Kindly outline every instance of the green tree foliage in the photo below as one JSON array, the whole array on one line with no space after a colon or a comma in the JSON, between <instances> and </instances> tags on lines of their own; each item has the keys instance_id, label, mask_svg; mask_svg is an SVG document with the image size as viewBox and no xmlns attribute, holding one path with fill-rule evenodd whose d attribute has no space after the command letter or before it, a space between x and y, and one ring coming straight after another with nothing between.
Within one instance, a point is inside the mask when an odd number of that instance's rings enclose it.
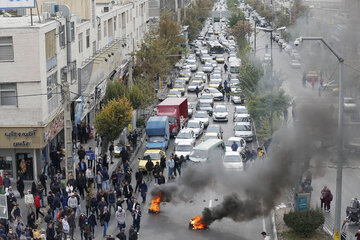
<instances>
[{"instance_id":1,"label":"green tree foliage","mask_svg":"<svg viewBox=\"0 0 360 240\"><path fill-rule=\"evenodd\" d=\"M227 6L228 10L233 11L231 12L236 12L238 10L239 0L227 0Z\"/></svg>"},{"instance_id":2,"label":"green tree foliage","mask_svg":"<svg viewBox=\"0 0 360 240\"><path fill-rule=\"evenodd\" d=\"M188 26L188 38L190 42L194 40L198 36L199 32L201 29L206 18L211 16L210 13L213 6L213 4L211 0L195 0L192 4L190 8L187 9L186 13L186 17L184 21L184 24Z\"/></svg>"},{"instance_id":3,"label":"green tree foliage","mask_svg":"<svg viewBox=\"0 0 360 240\"><path fill-rule=\"evenodd\" d=\"M242 11L238 9L237 11L232 13L231 17L227 20L229 20L229 27L231 28L235 25L236 25L238 21L243 20L245 20L245 17Z\"/></svg>"},{"instance_id":4,"label":"green tree foliage","mask_svg":"<svg viewBox=\"0 0 360 240\"><path fill-rule=\"evenodd\" d=\"M178 58L170 55L177 55L180 53L181 49L180 45L185 41L180 34L180 26L174 19L173 14L163 11L159 22L159 26L156 30L151 32L146 35L142 44L139 50L135 54L138 61L137 74L145 74L149 80L153 80L158 74L161 75L167 73L178 60Z\"/></svg>"},{"instance_id":5,"label":"green tree foliage","mask_svg":"<svg viewBox=\"0 0 360 240\"><path fill-rule=\"evenodd\" d=\"M240 39L245 39L248 34L249 36L252 32L253 31L250 23L248 22L250 21L243 20L239 20L233 27L229 29L229 32L231 36L232 34L235 38Z\"/></svg>"},{"instance_id":6,"label":"green tree foliage","mask_svg":"<svg viewBox=\"0 0 360 240\"><path fill-rule=\"evenodd\" d=\"M325 219L323 214L324 213L319 210L315 210L311 209L312 210L300 211L291 212L289 213L284 215L284 220L285 224L289 227L296 233L302 237L311 237L320 226L324 224Z\"/></svg>"},{"instance_id":7,"label":"green tree foliage","mask_svg":"<svg viewBox=\"0 0 360 240\"><path fill-rule=\"evenodd\" d=\"M107 148L109 141L113 141L118 138L121 133L125 127L129 124L132 118L133 114L133 109L129 100L125 97L120 97L122 98L114 99L110 100L102 110L100 114L96 115L95 122L94 124L97 132L102 136L104 136L104 143L102 147L102 152L104 152Z\"/></svg>"}]
</instances>

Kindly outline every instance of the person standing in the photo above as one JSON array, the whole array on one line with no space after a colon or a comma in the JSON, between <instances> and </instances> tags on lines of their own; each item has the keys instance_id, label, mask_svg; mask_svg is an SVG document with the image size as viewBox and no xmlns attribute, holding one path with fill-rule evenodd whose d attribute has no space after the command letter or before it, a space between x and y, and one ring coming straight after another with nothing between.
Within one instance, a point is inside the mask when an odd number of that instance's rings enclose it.
<instances>
[{"instance_id":1,"label":"person standing","mask_svg":"<svg viewBox=\"0 0 360 240\"><path fill-rule=\"evenodd\" d=\"M110 157L110 164L111 164L115 163L113 161L114 148L114 144L112 141L109 147Z\"/></svg>"},{"instance_id":2,"label":"person standing","mask_svg":"<svg viewBox=\"0 0 360 240\"><path fill-rule=\"evenodd\" d=\"M235 140L231 146L232 151L236 152L239 146L238 145L236 142Z\"/></svg>"},{"instance_id":3,"label":"person standing","mask_svg":"<svg viewBox=\"0 0 360 240\"><path fill-rule=\"evenodd\" d=\"M164 177L162 172L159 173L158 181L158 185L165 184L165 177Z\"/></svg>"},{"instance_id":4,"label":"person standing","mask_svg":"<svg viewBox=\"0 0 360 240\"><path fill-rule=\"evenodd\" d=\"M227 71L228 67L226 63L224 65L225 74Z\"/></svg>"},{"instance_id":5,"label":"person standing","mask_svg":"<svg viewBox=\"0 0 360 240\"><path fill-rule=\"evenodd\" d=\"M101 171L102 179L103 189L104 191L107 190L109 191L110 190L109 179L110 178L106 167L103 167Z\"/></svg>"},{"instance_id":6,"label":"person standing","mask_svg":"<svg viewBox=\"0 0 360 240\"><path fill-rule=\"evenodd\" d=\"M176 155L175 154L174 161L175 162L174 169L174 175L177 176L177 173L176 172L180 173L179 174L180 177L181 175L181 163L180 158Z\"/></svg>"},{"instance_id":7,"label":"person standing","mask_svg":"<svg viewBox=\"0 0 360 240\"><path fill-rule=\"evenodd\" d=\"M119 240L126 240L127 238L126 239L125 229L122 229L118 235L117 236Z\"/></svg>"},{"instance_id":8,"label":"person standing","mask_svg":"<svg viewBox=\"0 0 360 240\"><path fill-rule=\"evenodd\" d=\"M63 219L62 220L62 227L64 239L66 239L67 235L69 235L70 231L70 227L68 222L68 218L67 215L64 215Z\"/></svg>"},{"instance_id":9,"label":"person standing","mask_svg":"<svg viewBox=\"0 0 360 240\"><path fill-rule=\"evenodd\" d=\"M90 228L90 230L95 240L95 226L97 225L96 218L95 213L94 215L94 210L92 210L89 217L88 216L88 221Z\"/></svg>"},{"instance_id":10,"label":"person standing","mask_svg":"<svg viewBox=\"0 0 360 240\"><path fill-rule=\"evenodd\" d=\"M344 219L341 230L341 240L345 240L347 239L347 235L348 227L349 224L347 219Z\"/></svg>"},{"instance_id":11,"label":"person standing","mask_svg":"<svg viewBox=\"0 0 360 240\"><path fill-rule=\"evenodd\" d=\"M20 194L20 195L21 200L24 196L24 184L23 180L21 176L18 176L16 186L17 186L17 190L18 190Z\"/></svg>"},{"instance_id":12,"label":"person standing","mask_svg":"<svg viewBox=\"0 0 360 240\"><path fill-rule=\"evenodd\" d=\"M261 234L264 240L270 240L270 236L267 235L266 232L262 232Z\"/></svg>"},{"instance_id":13,"label":"person standing","mask_svg":"<svg viewBox=\"0 0 360 240\"><path fill-rule=\"evenodd\" d=\"M106 197L108 198L107 200L109 207L109 211L111 215L111 208L114 208L114 212L116 212L116 196L112 188L109 192L108 196Z\"/></svg>"},{"instance_id":14,"label":"person standing","mask_svg":"<svg viewBox=\"0 0 360 240\"><path fill-rule=\"evenodd\" d=\"M41 206L40 201L40 196L38 195L36 195L34 200L36 211L36 219L38 219L38 216L39 214L43 216L44 218L44 214L40 211Z\"/></svg>"},{"instance_id":15,"label":"person standing","mask_svg":"<svg viewBox=\"0 0 360 240\"><path fill-rule=\"evenodd\" d=\"M209 84L210 80L210 73L207 73L207 81Z\"/></svg>"},{"instance_id":16,"label":"person standing","mask_svg":"<svg viewBox=\"0 0 360 240\"><path fill-rule=\"evenodd\" d=\"M146 196L148 189L148 188L144 180L143 179L139 187L139 190L141 194L142 200L143 200L142 203L145 203L146 201Z\"/></svg>"},{"instance_id":17,"label":"person standing","mask_svg":"<svg viewBox=\"0 0 360 240\"><path fill-rule=\"evenodd\" d=\"M100 215L100 218L101 224L102 222L104 227L103 236L105 239L107 231L109 220L110 222L110 216L111 216L109 212L107 207L105 205L104 210Z\"/></svg>"},{"instance_id":18,"label":"person standing","mask_svg":"<svg viewBox=\"0 0 360 240\"><path fill-rule=\"evenodd\" d=\"M197 99L198 97L199 91L199 87L197 85L196 87L195 91L196 95Z\"/></svg>"},{"instance_id":19,"label":"person standing","mask_svg":"<svg viewBox=\"0 0 360 240\"><path fill-rule=\"evenodd\" d=\"M160 162L156 162L156 164L155 164L153 172L155 181L155 185L158 184L158 179L159 173L161 170L159 163Z\"/></svg>"},{"instance_id":20,"label":"person standing","mask_svg":"<svg viewBox=\"0 0 360 240\"><path fill-rule=\"evenodd\" d=\"M93 168L93 163L95 160L95 154L91 147L90 146L88 151L86 151L86 157L88 161L88 166L92 168Z\"/></svg>"},{"instance_id":21,"label":"person standing","mask_svg":"<svg viewBox=\"0 0 360 240\"><path fill-rule=\"evenodd\" d=\"M173 156L169 156L171 157L169 158L167 163L168 167L168 178L169 180L173 178L174 178L173 173L174 168L175 164L175 162L173 158Z\"/></svg>"},{"instance_id":22,"label":"person standing","mask_svg":"<svg viewBox=\"0 0 360 240\"><path fill-rule=\"evenodd\" d=\"M324 205L326 194L327 186L323 186L325 187L321 190L320 202L321 200L321 209L327 210L325 208L325 203Z\"/></svg>"},{"instance_id":23,"label":"person standing","mask_svg":"<svg viewBox=\"0 0 360 240\"><path fill-rule=\"evenodd\" d=\"M140 209L140 205L137 205L135 211L133 211L133 225L136 230L137 234L139 232L140 226L140 220L142 216L141 210Z\"/></svg>"},{"instance_id":24,"label":"person standing","mask_svg":"<svg viewBox=\"0 0 360 240\"><path fill-rule=\"evenodd\" d=\"M147 181L152 181L152 173L154 165L152 161L149 159L148 160L145 166L147 171Z\"/></svg>"},{"instance_id":25,"label":"person standing","mask_svg":"<svg viewBox=\"0 0 360 240\"><path fill-rule=\"evenodd\" d=\"M141 183L143 179L143 174L140 168L139 168L137 172L135 174L136 183L135 192L136 193L139 187L139 186Z\"/></svg>"},{"instance_id":26,"label":"person standing","mask_svg":"<svg viewBox=\"0 0 360 240\"><path fill-rule=\"evenodd\" d=\"M131 195L132 197L133 189L131 185L130 185L128 181L125 181L125 186L124 184L123 191L124 197L127 203L129 202Z\"/></svg>"},{"instance_id":27,"label":"person standing","mask_svg":"<svg viewBox=\"0 0 360 240\"><path fill-rule=\"evenodd\" d=\"M325 206L325 210L326 212L330 212L330 206L332 199L333 201L333 196L329 188L327 188L325 197L324 202Z\"/></svg>"},{"instance_id":28,"label":"person standing","mask_svg":"<svg viewBox=\"0 0 360 240\"><path fill-rule=\"evenodd\" d=\"M76 212L77 207L79 203L78 202L77 197L76 199L75 194L72 194L70 198L68 200L68 206L72 209L73 209L74 212Z\"/></svg>"},{"instance_id":29,"label":"person standing","mask_svg":"<svg viewBox=\"0 0 360 240\"><path fill-rule=\"evenodd\" d=\"M46 239L49 240L55 240L55 234L54 225L53 227L54 223L52 222L50 222L47 227L46 232Z\"/></svg>"},{"instance_id":30,"label":"person standing","mask_svg":"<svg viewBox=\"0 0 360 240\"><path fill-rule=\"evenodd\" d=\"M116 220L117 220L120 231L120 234L124 228L125 230L126 224L125 222L126 218L126 211L122 209L123 208L119 206L117 212L116 210L115 216Z\"/></svg>"},{"instance_id":31,"label":"person standing","mask_svg":"<svg viewBox=\"0 0 360 240\"><path fill-rule=\"evenodd\" d=\"M75 239L74 238L74 232L76 228L75 215L75 211L71 211L70 216L68 218L69 230L69 234L71 238L71 240Z\"/></svg>"},{"instance_id":32,"label":"person standing","mask_svg":"<svg viewBox=\"0 0 360 240\"><path fill-rule=\"evenodd\" d=\"M160 159L160 166L161 172L164 172L164 170L166 167L166 158L163 154Z\"/></svg>"}]
</instances>

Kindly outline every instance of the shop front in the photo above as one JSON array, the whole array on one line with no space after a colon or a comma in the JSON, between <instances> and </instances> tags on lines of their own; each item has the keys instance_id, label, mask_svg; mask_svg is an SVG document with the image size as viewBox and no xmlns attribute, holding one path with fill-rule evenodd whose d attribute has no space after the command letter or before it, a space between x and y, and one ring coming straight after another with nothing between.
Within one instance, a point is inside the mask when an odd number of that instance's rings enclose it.
<instances>
[{"instance_id":1,"label":"shop front","mask_svg":"<svg viewBox=\"0 0 360 240\"><path fill-rule=\"evenodd\" d=\"M22 176L23 180L34 180L40 173L40 169L44 166L44 162L48 160L48 151L49 145L54 139L58 140L58 136L63 128L63 112L61 112L52 119L49 123L44 126L14 126L0 127L0 169L3 170L3 174L9 176L9 178L14 179L18 176Z\"/></svg>"}]
</instances>

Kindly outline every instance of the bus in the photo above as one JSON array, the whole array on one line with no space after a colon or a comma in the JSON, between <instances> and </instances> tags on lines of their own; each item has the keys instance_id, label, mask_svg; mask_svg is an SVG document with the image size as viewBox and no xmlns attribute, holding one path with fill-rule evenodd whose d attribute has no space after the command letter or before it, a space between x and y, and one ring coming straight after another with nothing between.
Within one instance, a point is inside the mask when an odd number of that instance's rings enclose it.
<instances>
[{"instance_id":1,"label":"bus","mask_svg":"<svg viewBox=\"0 0 360 240\"><path fill-rule=\"evenodd\" d=\"M208 42L208 48L209 54L223 54L225 51L223 46L218 42Z\"/></svg>"}]
</instances>

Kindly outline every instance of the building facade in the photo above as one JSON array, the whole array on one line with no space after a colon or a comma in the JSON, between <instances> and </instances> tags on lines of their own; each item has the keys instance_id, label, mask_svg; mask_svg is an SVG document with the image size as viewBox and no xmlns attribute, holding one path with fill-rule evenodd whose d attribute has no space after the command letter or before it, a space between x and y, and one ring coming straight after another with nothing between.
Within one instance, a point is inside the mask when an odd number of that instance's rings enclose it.
<instances>
[{"instance_id":1,"label":"building facade","mask_svg":"<svg viewBox=\"0 0 360 240\"><path fill-rule=\"evenodd\" d=\"M78 123L82 122L86 124L94 118L94 111L105 93L107 81L121 78L125 79L130 59L129 55L141 42L145 32L148 19L148 0L137 0L130 2L118 2L87 0L72 1L68 0L50 1L38 0L40 21L38 16L29 17L29 11L23 16L16 17L9 14L0 14L0 109L1 113L0 122L0 168L12 178L21 175L27 180L31 180L37 177L45 163L50 161L49 157L51 149L55 149L59 146L64 146L64 112L63 105L64 93L62 85L65 80L70 86L72 121L75 127L74 132Z\"/></svg>"}]
</instances>

